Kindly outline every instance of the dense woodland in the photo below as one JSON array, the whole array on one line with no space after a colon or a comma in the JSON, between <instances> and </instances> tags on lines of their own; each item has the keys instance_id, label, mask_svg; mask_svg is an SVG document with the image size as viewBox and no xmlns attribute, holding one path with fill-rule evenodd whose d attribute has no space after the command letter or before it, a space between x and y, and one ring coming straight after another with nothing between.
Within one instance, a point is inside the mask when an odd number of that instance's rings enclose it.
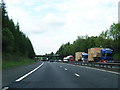
<instances>
[{"instance_id":1,"label":"dense woodland","mask_svg":"<svg viewBox=\"0 0 120 90\"><path fill-rule=\"evenodd\" d=\"M18 22L15 26L15 22L14 24L13 19L9 18L8 14L6 10L6 7L4 2L3 1L0 5L0 7L2 10L2 50L3 60L20 60L21 57L33 58L35 54L33 47L29 38L21 31L20 32L20 27Z\"/></svg>"},{"instance_id":2,"label":"dense woodland","mask_svg":"<svg viewBox=\"0 0 120 90\"><path fill-rule=\"evenodd\" d=\"M78 36L78 38L72 43L74 44L70 44L69 42L65 44L61 45L61 46L57 52L55 53L59 54L64 57L64 56L71 55L75 55L75 52L88 52L89 47L90 48L94 48L96 47L100 48L98 47L106 48L110 48L114 50L114 54L113 57L116 58L120 58L120 23L113 23L108 30L104 31L103 30L99 36L92 36L90 37L86 35L87 36Z\"/></svg>"}]
</instances>

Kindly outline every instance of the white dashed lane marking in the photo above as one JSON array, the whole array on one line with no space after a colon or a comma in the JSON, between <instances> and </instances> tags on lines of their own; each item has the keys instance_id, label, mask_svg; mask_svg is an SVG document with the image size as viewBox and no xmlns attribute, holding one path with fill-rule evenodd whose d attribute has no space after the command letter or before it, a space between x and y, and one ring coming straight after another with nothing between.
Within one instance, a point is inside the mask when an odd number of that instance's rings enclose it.
<instances>
[{"instance_id":1,"label":"white dashed lane marking","mask_svg":"<svg viewBox=\"0 0 120 90\"><path fill-rule=\"evenodd\" d=\"M59 67L62 68L62 66Z\"/></svg>"},{"instance_id":2,"label":"white dashed lane marking","mask_svg":"<svg viewBox=\"0 0 120 90\"><path fill-rule=\"evenodd\" d=\"M66 67L65 70L68 70Z\"/></svg>"},{"instance_id":3,"label":"white dashed lane marking","mask_svg":"<svg viewBox=\"0 0 120 90\"><path fill-rule=\"evenodd\" d=\"M80 75L76 73L75 74L78 78Z\"/></svg>"}]
</instances>

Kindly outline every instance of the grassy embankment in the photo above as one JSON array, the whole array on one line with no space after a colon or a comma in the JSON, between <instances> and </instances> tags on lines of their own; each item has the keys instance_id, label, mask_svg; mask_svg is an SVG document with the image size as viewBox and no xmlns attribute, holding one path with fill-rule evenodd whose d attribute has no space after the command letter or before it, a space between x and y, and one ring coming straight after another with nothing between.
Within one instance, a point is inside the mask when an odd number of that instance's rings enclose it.
<instances>
[{"instance_id":1,"label":"grassy embankment","mask_svg":"<svg viewBox=\"0 0 120 90\"><path fill-rule=\"evenodd\" d=\"M28 58L23 58L23 57L18 61L12 60L8 61L4 60L2 63L2 69L7 69L16 67L21 66L22 66L35 63L35 61Z\"/></svg>"}]
</instances>

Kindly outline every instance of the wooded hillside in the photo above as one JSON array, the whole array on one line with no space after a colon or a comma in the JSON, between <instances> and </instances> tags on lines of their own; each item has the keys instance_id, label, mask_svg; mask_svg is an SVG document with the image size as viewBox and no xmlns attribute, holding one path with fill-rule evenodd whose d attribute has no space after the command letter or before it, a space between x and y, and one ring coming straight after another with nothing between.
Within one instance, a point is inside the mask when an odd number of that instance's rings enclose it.
<instances>
[{"instance_id":1,"label":"wooded hillside","mask_svg":"<svg viewBox=\"0 0 120 90\"><path fill-rule=\"evenodd\" d=\"M8 13L6 10L6 7L4 2L2 2L0 6L1 9L2 7L2 50L3 60L19 60L20 57L24 57L33 58L35 54L33 47L29 38L21 31L20 32L20 27L18 22L15 26L15 22L14 24L13 19L9 18Z\"/></svg>"},{"instance_id":2,"label":"wooded hillside","mask_svg":"<svg viewBox=\"0 0 120 90\"><path fill-rule=\"evenodd\" d=\"M91 48L99 47L106 48L110 48L114 50L114 57L116 58L120 58L120 23L113 23L108 30L104 31L98 36L92 36L90 37L86 35L87 36L78 36L78 38L72 43L74 44L70 44L69 42L65 44L61 45L61 46L57 52L55 53L62 55L60 56L74 55L76 51L77 52L88 52L88 49Z\"/></svg>"}]
</instances>

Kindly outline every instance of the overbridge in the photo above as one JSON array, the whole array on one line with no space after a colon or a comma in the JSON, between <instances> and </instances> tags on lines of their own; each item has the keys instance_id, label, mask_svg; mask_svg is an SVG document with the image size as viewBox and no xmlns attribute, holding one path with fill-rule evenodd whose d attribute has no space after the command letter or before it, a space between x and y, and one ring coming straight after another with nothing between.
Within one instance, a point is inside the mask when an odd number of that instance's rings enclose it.
<instances>
[{"instance_id":1,"label":"overbridge","mask_svg":"<svg viewBox=\"0 0 120 90\"><path fill-rule=\"evenodd\" d=\"M40 59L47 59L45 58L52 59L63 59L61 58L63 57L58 54L54 54L52 55L35 55L35 58Z\"/></svg>"}]
</instances>

